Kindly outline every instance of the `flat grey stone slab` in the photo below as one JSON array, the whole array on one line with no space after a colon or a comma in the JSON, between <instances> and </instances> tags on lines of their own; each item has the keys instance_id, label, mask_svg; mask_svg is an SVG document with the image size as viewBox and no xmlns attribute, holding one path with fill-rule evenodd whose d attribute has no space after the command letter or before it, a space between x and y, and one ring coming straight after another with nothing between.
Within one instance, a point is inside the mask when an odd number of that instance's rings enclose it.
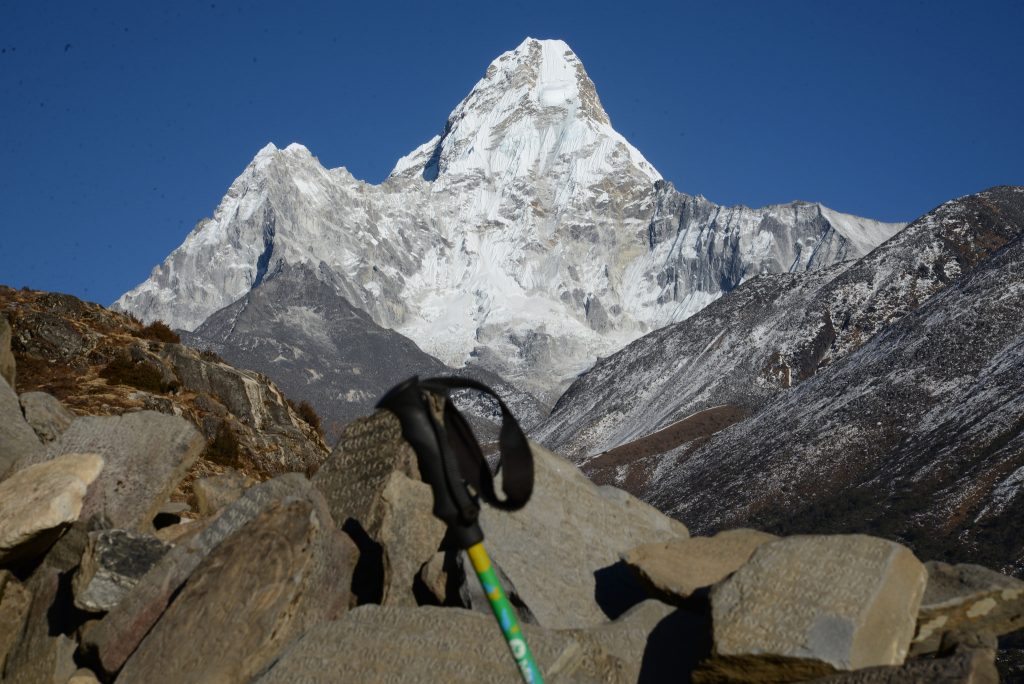
<instances>
[{"instance_id":1,"label":"flat grey stone slab","mask_svg":"<svg viewBox=\"0 0 1024 684\"><path fill-rule=\"evenodd\" d=\"M713 674L732 676L737 681L770 681L770 677L790 677L787 681L879 665L901 665L907 655L926 579L925 568L904 545L864 535L810 535L790 537L760 545L746 564L710 591L715 655L706 668Z\"/></svg>"},{"instance_id":2,"label":"flat grey stone slab","mask_svg":"<svg viewBox=\"0 0 1024 684\"><path fill-rule=\"evenodd\" d=\"M592 626L607 622L609 615L599 601L607 595L611 601L623 580L632 580L620 559L621 555L641 544L667 541L688 535L686 527L625 492L616 488L595 486L572 463L531 442L534 457L535 481L533 496L523 509L510 513L483 506L480 520L485 536L484 544L492 558L513 584L517 593L539 625L555 629Z\"/></svg>"},{"instance_id":3,"label":"flat grey stone slab","mask_svg":"<svg viewBox=\"0 0 1024 684\"><path fill-rule=\"evenodd\" d=\"M115 528L152 531L152 520L204 448L207 441L185 418L148 411L143 411L116 416L88 416L79 418L47 449L50 457L71 452L90 452L102 454L107 466L85 505L83 515L103 514Z\"/></svg>"},{"instance_id":4,"label":"flat grey stone slab","mask_svg":"<svg viewBox=\"0 0 1024 684\"><path fill-rule=\"evenodd\" d=\"M258 680L259 684L281 684L300 681L306 684L331 684L345 682L521 682L514 660L493 617L462 609L429 607L409 608L368 605L354 609L339 620L316 625L294 643L264 677ZM552 630L530 625L524 627L525 637L547 683L576 683L635 682L642 669L652 632L672 613L672 608L651 600L636 607L614 623L588 630Z\"/></svg>"}]
</instances>

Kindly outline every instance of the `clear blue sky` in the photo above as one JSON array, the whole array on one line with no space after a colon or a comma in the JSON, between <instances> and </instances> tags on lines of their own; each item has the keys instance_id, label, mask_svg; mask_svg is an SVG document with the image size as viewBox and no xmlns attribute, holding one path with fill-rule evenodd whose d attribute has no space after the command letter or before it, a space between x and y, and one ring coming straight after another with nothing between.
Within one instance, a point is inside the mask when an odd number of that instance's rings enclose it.
<instances>
[{"instance_id":1,"label":"clear blue sky","mask_svg":"<svg viewBox=\"0 0 1024 684\"><path fill-rule=\"evenodd\" d=\"M997 184L1024 184L1024 2L579 2L293 2L16 2L0 4L0 283L67 292L106 304L140 281L214 208L228 186L265 143L303 142L327 167L346 166L359 178L378 183L400 157L440 130L447 115L482 75L489 61L528 37L565 39L581 57L615 126L678 188L723 203L757 206L796 199L817 200L837 209L885 220L910 220L944 200Z\"/></svg>"}]
</instances>

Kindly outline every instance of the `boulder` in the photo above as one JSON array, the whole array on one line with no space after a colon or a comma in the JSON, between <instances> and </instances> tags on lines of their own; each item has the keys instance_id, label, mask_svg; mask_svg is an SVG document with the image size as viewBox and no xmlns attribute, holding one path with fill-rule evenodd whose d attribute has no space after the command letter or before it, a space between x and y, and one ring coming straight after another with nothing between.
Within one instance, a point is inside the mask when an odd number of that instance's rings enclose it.
<instances>
[{"instance_id":1,"label":"boulder","mask_svg":"<svg viewBox=\"0 0 1024 684\"><path fill-rule=\"evenodd\" d=\"M603 623L645 597L645 593L619 557L640 544L661 542L689 535L686 527L623 491L610 486L598 487L585 477L574 465L540 446L531 443L534 458L535 480L533 495L525 507L511 514L483 505L480 522L485 535L484 544L493 560L510 580L519 598L540 625L551 628L587 627Z\"/></svg>"},{"instance_id":2,"label":"boulder","mask_svg":"<svg viewBox=\"0 0 1024 684\"><path fill-rule=\"evenodd\" d=\"M56 569L44 567L34 573L29 583L32 596L23 628L5 663L2 680L6 684L47 684L67 681L77 669L74 659L76 643L64 633L69 626L66 621L67 615L59 601L60 574Z\"/></svg>"},{"instance_id":3,"label":"boulder","mask_svg":"<svg viewBox=\"0 0 1024 684\"><path fill-rule=\"evenodd\" d=\"M623 555L623 559L640 577L654 595L671 603L676 603L724 579L740 568L761 544L778 539L775 535L750 529L736 529L721 532L712 537L695 537L674 539L664 542L641 545Z\"/></svg>"},{"instance_id":4,"label":"boulder","mask_svg":"<svg viewBox=\"0 0 1024 684\"><path fill-rule=\"evenodd\" d=\"M12 330L5 316L0 315L0 377L12 388L16 387L16 365L11 346L12 334Z\"/></svg>"},{"instance_id":5,"label":"boulder","mask_svg":"<svg viewBox=\"0 0 1024 684\"><path fill-rule=\"evenodd\" d=\"M104 467L104 459L97 454L68 454L59 458L20 470L0 483L0 566L9 565L40 555L53 544L67 526L79 519L89 486L100 474Z\"/></svg>"},{"instance_id":6,"label":"boulder","mask_svg":"<svg viewBox=\"0 0 1024 684\"><path fill-rule=\"evenodd\" d=\"M212 515L240 497L248 487L255 483L238 471L233 469L227 469L225 472L196 480L192 487L195 509L201 517L206 517Z\"/></svg>"},{"instance_id":7,"label":"boulder","mask_svg":"<svg viewBox=\"0 0 1024 684\"><path fill-rule=\"evenodd\" d=\"M272 505L298 500L313 502L320 520L327 520L330 516L323 498L303 475L293 473L280 476L250 488L243 496L222 511L191 538L177 545L155 564L138 583L101 621L89 626L82 634L83 649L93 661L97 670L109 675L118 671L171 603L179 589L203 560L225 540Z\"/></svg>"},{"instance_id":8,"label":"boulder","mask_svg":"<svg viewBox=\"0 0 1024 684\"><path fill-rule=\"evenodd\" d=\"M76 418L56 397L44 392L25 392L18 397L26 421L44 444L54 441L65 431Z\"/></svg>"},{"instance_id":9,"label":"boulder","mask_svg":"<svg viewBox=\"0 0 1024 684\"><path fill-rule=\"evenodd\" d=\"M360 568L357 572L357 591L361 603L369 601L386 605L417 605L413 589L420 569L438 551L445 533L445 525L432 514L433 499L430 487L420 480L415 454L401 436L401 427L396 417L388 411L379 411L371 417L355 421L346 428L336 449L313 478L313 482L323 493L335 520L347 527L361 549Z\"/></svg>"},{"instance_id":10,"label":"boulder","mask_svg":"<svg viewBox=\"0 0 1024 684\"><path fill-rule=\"evenodd\" d=\"M291 424L286 402L275 386L254 371L238 369L223 363L205 361L193 350L178 344L166 344L161 351L161 358L172 366L182 385L191 391L217 397L241 422L258 430Z\"/></svg>"},{"instance_id":11,"label":"boulder","mask_svg":"<svg viewBox=\"0 0 1024 684\"><path fill-rule=\"evenodd\" d=\"M90 416L78 418L48 450L51 457L71 452L94 452L103 455L106 461L105 469L83 510L84 517L102 512L113 527L151 532L153 518L205 447L206 441L185 418L148 411L143 411L119 416Z\"/></svg>"},{"instance_id":12,"label":"boulder","mask_svg":"<svg viewBox=\"0 0 1024 684\"><path fill-rule=\"evenodd\" d=\"M311 626L340 616L349 608L351 576L355 561L355 547L311 501L292 501L271 506L219 546L197 567L184 588L129 659L117 678L127 682L174 683L185 681L214 681L226 684L243 684L250 681L278 657L287 644Z\"/></svg>"},{"instance_id":13,"label":"boulder","mask_svg":"<svg viewBox=\"0 0 1024 684\"><path fill-rule=\"evenodd\" d=\"M31 592L8 571L0 569L0 680L4 670L4 666L7 656L21 636L29 610L31 602Z\"/></svg>"},{"instance_id":14,"label":"boulder","mask_svg":"<svg viewBox=\"0 0 1024 684\"><path fill-rule=\"evenodd\" d=\"M814 535L790 537L760 545L746 564L710 591L715 653L697 672L694 681L711 682L795 681L872 666L902 664L908 652L927 575L924 567L904 545L865 535Z\"/></svg>"},{"instance_id":15,"label":"boulder","mask_svg":"<svg viewBox=\"0 0 1024 684\"><path fill-rule=\"evenodd\" d=\"M0 480L15 470L22 463L37 463L45 459L45 449L33 429L25 420L18 397L5 379L0 378Z\"/></svg>"},{"instance_id":16,"label":"boulder","mask_svg":"<svg viewBox=\"0 0 1024 684\"><path fill-rule=\"evenodd\" d=\"M109 529L90 533L88 543L73 581L74 603L79 609L89 612L105 612L111 610L138 582L153 565L168 552L171 546L154 537L119 529Z\"/></svg>"},{"instance_id":17,"label":"boulder","mask_svg":"<svg viewBox=\"0 0 1024 684\"><path fill-rule=\"evenodd\" d=\"M911 646L911 654L932 653L939 649L944 633L961 630L985 631L998 636L1024 628L1024 582L978 565L966 564L953 565L932 561L925 564L928 574L928 579L918 618L917 632Z\"/></svg>"}]
</instances>

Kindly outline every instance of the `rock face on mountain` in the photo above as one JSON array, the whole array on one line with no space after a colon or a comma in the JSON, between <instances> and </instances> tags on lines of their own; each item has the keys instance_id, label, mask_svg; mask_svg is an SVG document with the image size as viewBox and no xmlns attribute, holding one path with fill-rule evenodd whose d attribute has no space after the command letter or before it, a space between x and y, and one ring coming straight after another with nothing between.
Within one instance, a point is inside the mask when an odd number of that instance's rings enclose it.
<instances>
[{"instance_id":1,"label":"rock face on mountain","mask_svg":"<svg viewBox=\"0 0 1024 684\"><path fill-rule=\"evenodd\" d=\"M695 313L721 294L759 273L813 270L863 255L901 227L845 215L803 201L760 209L720 207L702 198L679 193L613 128L579 59L564 42L529 40L495 60L436 136L399 161L390 177L378 186L358 181L345 168L326 170L302 145L266 146L232 185L211 219L204 220L146 281L118 300L116 306L147 320L160 318L177 328L192 330L274 276L285 265L307 264L316 277L380 326L399 331L446 365L459 369L468 362L496 373L550 405L578 373L640 335ZM330 324L311 313L307 324L328 330Z\"/></svg>"},{"instance_id":2,"label":"rock face on mountain","mask_svg":"<svg viewBox=\"0 0 1024 684\"><path fill-rule=\"evenodd\" d=\"M538 439L579 462L677 423L685 417L725 405L743 409L728 419L735 422L863 345L882 329L918 307L1024 232L1024 216L1020 214L1021 190L1013 188L995 189L947 202L911 224L899 234L859 260L808 273L767 275L751 280L690 319L649 334L601 362L573 384L535 435Z\"/></svg>"},{"instance_id":3,"label":"rock face on mountain","mask_svg":"<svg viewBox=\"0 0 1024 684\"><path fill-rule=\"evenodd\" d=\"M1002 187L945 203L857 262L807 274L766 276L749 282L689 320L647 336L597 366L572 387L538 434L610 481L618 482L703 531L748 523L777 532L866 530L903 540L927 557L980 561L1015 573L1024 569L1024 549L1010 531L1019 525L1018 495L1024 458L1021 436L1022 394L1022 236L1024 232L1024 188ZM712 411L721 404L738 405L753 415L721 431L712 430L627 460L596 455L696 412Z\"/></svg>"},{"instance_id":4,"label":"rock face on mountain","mask_svg":"<svg viewBox=\"0 0 1024 684\"><path fill-rule=\"evenodd\" d=\"M989 259L829 370L783 394L753 418L720 433L665 474L651 499L664 509L692 519L696 514L709 527L756 520L760 526L779 531L860 529L908 541L920 554L940 559L979 562L1016 574L1024 573L1024 541L1017 532L1024 519L1020 498L1024 458L1024 238L1019 236Z\"/></svg>"}]
</instances>

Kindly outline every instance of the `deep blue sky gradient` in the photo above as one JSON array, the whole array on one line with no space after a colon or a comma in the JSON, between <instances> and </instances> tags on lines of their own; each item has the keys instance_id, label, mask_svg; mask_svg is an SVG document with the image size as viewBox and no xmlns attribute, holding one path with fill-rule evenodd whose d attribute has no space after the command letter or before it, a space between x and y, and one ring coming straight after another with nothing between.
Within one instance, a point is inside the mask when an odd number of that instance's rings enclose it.
<instances>
[{"instance_id":1,"label":"deep blue sky gradient","mask_svg":"<svg viewBox=\"0 0 1024 684\"><path fill-rule=\"evenodd\" d=\"M246 3L210 2L0 2L0 283L67 292L106 304L143 279L217 203L229 185L265 143L303 142L327 167L346 166L359 178L379 183L397 159L433 135L495 57L529 37L565 39L582 59L615 126L678 188L721 203L757 206L797 199L818 200L836 209L885 220L909 220L950 198L998 184L1024 184L1024 2L586 2Z\"/></svg>"}]
</instances>

